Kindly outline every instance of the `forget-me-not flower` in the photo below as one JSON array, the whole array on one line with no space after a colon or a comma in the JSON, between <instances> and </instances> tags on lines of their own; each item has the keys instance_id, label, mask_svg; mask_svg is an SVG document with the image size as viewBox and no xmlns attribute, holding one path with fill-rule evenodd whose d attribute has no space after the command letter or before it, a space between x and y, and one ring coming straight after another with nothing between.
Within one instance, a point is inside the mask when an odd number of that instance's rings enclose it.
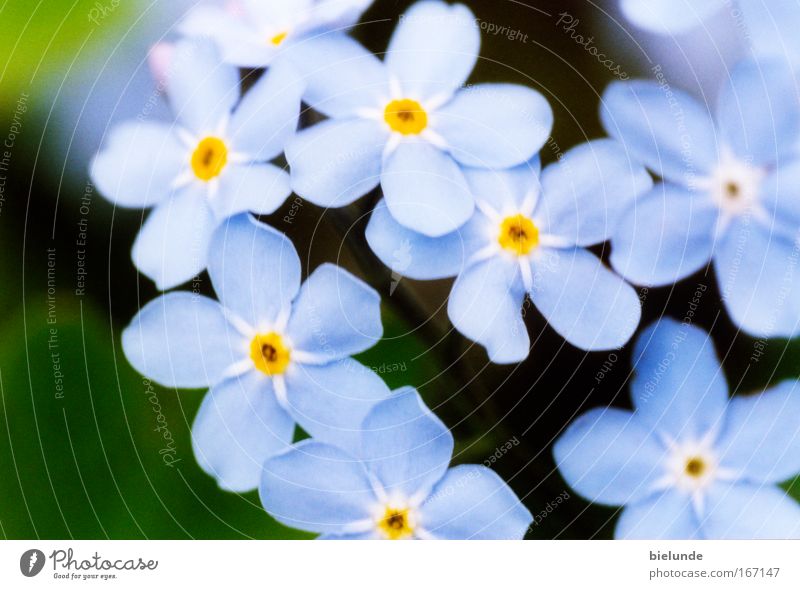
<instances>
[{"instance_id":1,"label":"forget-me-not flower","mask_svg":"<svg viewBox=\"0 0 800 589\"><path fill-rule=\"evenodd\" d=\"M463 5L450 5L437 1L418 2L401 18L383 62L345 35L326 35L293 48L295 62L302 68L309 87L303 99L329 119L300 132L286 149L295 192L320 206L343 207L381 184L388 209L400 224L432 237L454 231L471 217L475 202L464 177L463 166L506 168L527 162L545 142L553 123L552 111L542 94L529 88L511 84L482 84L462 89L477 60L481 35L473 13ZM419 206L407 206L411 200Z\"/></svg>"},{"instance_id":2,"label":"forget-me-not flower","mask_svg":"<svg viewBox=\"0 0 800 589\"><path fill-rule=\"evenodd\" d=\"M728 388L709 336L700 329L666 319L642 332L634 349L634 376L631 382L634 412L613 408L595 408L576 420L555 444L554 453L560 471L568 483L584 497L601 504L624 506L614 534L619 538L648 539L719 539L800 538L800 506L776 485L800 472L800 392L797 382L784 382L761 394L728 398Z\"/></svg>"},{"instance_id":3,"label":"forget-me-not flower","mask_svg":"<svg viewBox=\"0 0 800 589\"><path fill-rule=\"evenodd\" d=\"M383 203L375 209L367 229L367 240L378 257L399 274L415 279L426 280L457 276L448 302L448 314L454 326L467 337L483 345L494 363L521 362L529 354L530 342L521 311L527 295L556 331L572 344L586 350L611 349L625 344L637 327L641 313L637 293L585 247L604 242L615 227L618 216L635 197L652 186L652 180L641 165L631 161L622 148L612 140L596 140L574 148L539 174L539 160L505 171L469 169L464 172L477 203L476 213L463 228L439 238L426 237L403 227L394 220ZM413 198L398 203L408 208L419 207L419 214L433 214L429 207L419 205ZM395 254L400 250L408 253L401 259Z\"/></svg>"},{"instance_id":4,"label":"forget-me-not flower","mask_svg":"<svg viewBox=\"0 0 800 589\"><path fill-rule=\"evenodd\" d=\"M353 26L373 0L228 0L214 4L200 5L190 12L179 28L184 35L212 38L227 62L245 68L257 68L269 66L286 48L301 40L325 31L338 30Z\"/></svg>"},{"instance_id":5,"label":"forget-me-not flower","mask_svg":"<svg viewBox=\"0 0 800 589\"><path fill-rule=\"evenodd\" d=\"M209 256L209 273L220 302L189 292L168 293L144 306L123 334L123 348L128 359L138 371L162 385L183 388L211 387L193 424L193 446L199 464L227 490L244 491L256 488L264 459L292 442L295 422L320 441L343 443L357 435L357 428L374 403L391 395L383 381L373 372L348 357L373 346L382 334L379 294L339 267L328 264L320 266L300 286L301 264L293 245L284 235L243 213L220 226L213 236Z\"/></svg>"},{"instance_id":6,"label":"forget-me-not flower","mask_svg":"<svg viewBox=\"0 0 800 589\"><path fill-rule=\"evenodd\" d=\"M288 526L322 534L323 539L522 539L532 520L531 515L504 481L486 466L463 465L448 469L453 449L453 436L423 403L414 389L406 388L374 406L363 422L359 443L346 449L317 441L303 441L289 450L266 460L260 491L262 502L268 513Z\"/></svg>"},{"instance_id":7,"label":"forget-me-not flower","mask_svg":"<svg viewBox=\"0 0 800 589\"><path fill-rule=\"evenodd\" d=\"M153 208L133 245L132 257L137 268L164 290L189 280L205 268L208 246L212 233L222 220L245 210L267 215L277 209L291 192L289 174L268 161L279 155L296 130L303 87L293 68L287 65L270 69L240 100L240 80L237 68L222 63L212 43L183 41L174 46L166 76L166 90L176 118L175 123L140 120L122 124L112 129L106 146L91 163L91 176L101 193L120 207Z\"/></svg>"},{"instance_id":8,"label":"forget-me-not flower","mask_svg":"<svg viewBox=\"0 0 800 589\"><path fill-rule=\"evenodd\" d=\"M602 117L607 131L625 143L631 152L666 181L629 207L612 239L611 265L624 277L637 284L656 286L671 284L703 268L712 260L727 309L736 323L750 334L768 337L790 337L800 333L800 232L800 160L795 149L800 132L800 100L791 70L779 61L745 61L735 68L718 101L715 122L700 103L688 95L655 82L614 83L605 91Z\"/></svg>"}]
</instances>

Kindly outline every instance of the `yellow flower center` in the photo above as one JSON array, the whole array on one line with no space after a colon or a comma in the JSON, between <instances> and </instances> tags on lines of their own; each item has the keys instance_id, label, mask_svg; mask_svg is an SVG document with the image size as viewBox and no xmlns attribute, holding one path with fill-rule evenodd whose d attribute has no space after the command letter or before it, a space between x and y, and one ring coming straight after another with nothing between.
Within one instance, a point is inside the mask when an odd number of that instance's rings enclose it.
<instances>
[{"instance_id":1,"label":"yellow flower center","mask_svg":"<svg viewBox=\"0 0 800 589\"><path fill-rule=\"evenodd\" d=\"M269 40L272 45L277 46L281 45L285 41L288 36L288 32L284 31L279 33L274 36Z\"/></svg>"},{"instance_id":2,"label":"yellow flower center","mask_svg":"<svg viewBox=\"0 0 800 589\"><path fill-rule=\"evenodd\" d=\"M409 99L393 100L386 106L384 114L385 121L393 131L406 135L412 135L419 134L426 129L428 122L428 115L420 103L414 100Z\"/></svg>"},{"instance_id":3,"label":"yellow flower center","mask_svg":"<svg viewBox=\"0 0 800 589\"><path fill-rule=\"evenodd\" d=\"M192 169L196 177L203 181L209 181L219 176L226 164L228 159L228 150L226 145L223 140L217 137L210 136L201 140L192 155L191 162Z\"/></svg>"},{"instance_id":4,"label":"yellow flower center","mask_svg":"<svg viewBox=\"0 0 800 589\"><path fill-rule=\"evenodd\" d=\"M410 514L410 510L406 508L387 507L384 514L377 522L377 526L387 540L395 540L406 539L413 535L414 528L411 522Z\"/></svg>"},{"instance_id":5,"label":"yellow flower center","mask_svg":"<svg viewBox=\"0 0 800 589\"><path fill-rule=\"evenodd\" d=\"M533 221L520 213L506 218L502 222L498 241L503 248L519 256L526 255L539 245L539 231Z\"/></svg>"},{"instance_id":6,"label":"yellow flower center","mask_svg":"<svg viewBox=\"0 0 800 589\"><path fill-rule=\"evenodd\" d=\"M256 335L251 342L250 347L250 356L257 369L269 376L274 376L283 374L289 365L291 353L289 349L284 343L282 337L276 333L273 332L269 333Z\"/></svg>"},{"instance_id":7,"label":"yellow flower center","mask_svg":"<svg viewBox=\"0 0 800 589\"><path fill-rule=\"evenodd\" d=\"M708 468L704 460L700 457L693 457L688 459L685 466L685 473L689 476L696 478L701 478Z\"/></svg>"}]
</instances>

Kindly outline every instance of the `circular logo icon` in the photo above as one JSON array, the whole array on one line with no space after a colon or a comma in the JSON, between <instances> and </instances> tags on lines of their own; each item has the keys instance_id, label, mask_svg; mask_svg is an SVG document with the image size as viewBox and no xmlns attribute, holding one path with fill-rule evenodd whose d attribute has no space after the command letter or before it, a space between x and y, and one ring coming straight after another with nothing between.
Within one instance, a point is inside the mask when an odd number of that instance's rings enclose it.
<instances>
[{"instance_id":1,"label":"circular logo icon","mask_svg":"<svg viewBox=\"0 0 800 589\"><path fill-rule=\"evenodd\" d=\"M20 559L20 569L23 575L27 577L33 577L40 573L44 566L46 558L43 552L37 549L31 549L23 553Z\"/></svg>"}]
</instances>

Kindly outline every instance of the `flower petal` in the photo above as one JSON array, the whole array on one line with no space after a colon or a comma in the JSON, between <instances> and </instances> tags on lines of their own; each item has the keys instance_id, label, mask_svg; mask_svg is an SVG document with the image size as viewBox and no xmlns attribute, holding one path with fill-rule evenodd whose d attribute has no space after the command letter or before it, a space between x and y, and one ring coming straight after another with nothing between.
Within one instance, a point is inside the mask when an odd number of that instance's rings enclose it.
<instances>
[{"instance_id":1,"label":"flower petal","mask_svg":"<svg viewBox=\"0 0 800 589\"><path fill-rule=\"evenodd\" d=\"M421 507L421 521L425 531L440 539L457 540L522 540L532 520L532 516L508 485L493 471L485 466L462 465L450 469L433 490L432 494Z\"/></svg>"},{"instance_id":2,"label":"flower petal","mask_svg":"<svg viewBox=\"0 0 800 589\"><path fill-rule=\"evenodd\" d=\"M246 343L242 337L228 321L221 306L217 302L205 297L185 292L175 292L158 297L140 310L122 334L122 343L126 358L137 371L165 386L183 388L198 388L211 386L221 381L227 369L244 357Z\"/></svg>"},{"instance_id":3,"label":"flower petal","mask_svg":"<svg viewBox=\"0 0 800 589\"><path fill-rule=\"evenodd\" d=\"M725 305L734 322L746 332L757 337L794 337L800 333L800 273L797 268L800 255L800 238L788 239L779 231L774 231L749 218L744 217L733 223L722 240L715 255L715 271Z\"/></svg>"},{"instance_id":4,"label":"flower petal","mask_svg":"<svg viewBox=\"0 0 800 589\"><path fill-rule=\"evenodd\" d=\"M728 403L728 388L709 334L698 328L669 319L663 319L644 330L635 342L633 360L634 374L630 384L633 403L638 415L651 427L667 434L674 440L684 439L698 441L710 431L717 431L722 427Z\"/></svg>"},{"instance_id":5,"label":"flower petal","mask_svg":"<svg viewBox=\"0 0 800 589\"><path fill-rule=\"evenodd\" d=\"M371 508L376 502L367 473L362 463L336 447L307 439L295 445L291 450L268 459L265 463L259 492L263 506L270 515L285 525L312 532L332 534L345 534L347 524L372 518Z\"/></svg>"},{"instance_id":6,"label":"flower petal","mask_svg":"<svg viewBox=\"0 0 800 589\"><path fill-rule=\"evenodd\" d=\"M264 461L269 457L287 449L291 443L295 427L294 420L278 405L270 380L253 370L241 377L226 380L211 389L204 399L192 427L192 442L195 456L202 469L217 480L222 489L237 492L244 492L256 489L260 480Z\"/></svg>"},{"instance_id":7,"label":"flower petal","mask_svg":"<svg viewBox=\"0 0 800 589\"><path fill-rule=\"evenodd\" d=\"M604 92L601 107L601 119L607 132L622 143L627 151L637 157L649 168L661 177L683 185L690 185L695 176L711 170L717 161L718 145L717 133L708 109L687 93L672 88L667 93L655 82L634 81L630 82L612 82Z\"/></svg>"},{"instance_id":8,"label":"flower petal","mask_svg":"<svg viewBox=\"0 0 800 589\"><path fill-rule=\"evenodd\" d=\"M277 60L268 70L247 92L233 114L228 132L235 150L255 160L268 161L282 153L287 143L294 135L297 128L304 83L295 69L287 60Z\"/></svg>"},{"instance_id":9,"label":"flower petal","mask_svg":"<svg viewBox=\"0 0 800 589\"><path fill-rule=\"evenodd\" d=\"M431 280L455 276L459 273L467 256L476 249L476 240L465 227L440 237L429 237L413 231L399 224L391 215L384 201L382 199L373 211L366 229L366 238L376 256L396 273L417 280Z\"/></svg>"},{"instance_id":10,"label":"flower petal","mask_svg":"<svg viewBox=\"0 0 800 589\"><path fill-rule=\"evenodd\" d=\"M437 237L450 233L461 226L471 217L474 210L474 200L463 174L457 163L446 153L429 144L423 142L401 143L387 161L380 177L386 203L392 215L401 225L428 236Z\"/></svg>"},{"instance_id":11,"label":"flower petal","mask_svg":"<svg viewBox=\"0 0 800 589\"><path fill-rule=\"evenodd\" d=\"M604 139L587 142L566 152L560 160L546 168L542 176L542 196L539 214L546 218L546 231L564 238L571 244L585 246L596 244L608 240L616 228L620 218L641 194L652 188L652 179L645 169L631 159L619 143L613 140Z\"/></svg>"},{"instance_id":12,"label":"flower petal","mask_svg":"<svg viewBox=\"0 0 800 589\"><path fill-rule=\"evenodd\" d=\"M373 189L379 184L382 167L382 156L388 140L388 132L374 121L363 119L327 120L302 131L287 146L286 157L290 164L294 192L321 207L340 207L349 204Z\"/></svg>"},{"instance_id":13,"label":"flower petal","mask_svg":"<svg viewBox=\"0 0 800 589\"><path fill-rule=\"evenodd\" d=\"M738 5L742 12L744 21L747 31L747 40L749 47L755 55L764 56L777 56L783 58L800 55L800 39L795 33L800 27L800 5L793 2L775 2L765 3L761 0L739 0Z\"/></svg>"},{"instance_id":14,"label":"flower petal","mask_svg":"<svg viewBox=\"0 0 800 589\"><path fill-rule=\"evenodd\" d=\"M221 6L200 5L192 9L178 27L180 33L193 38L208 38L214 41L225 62L243 68L264 68L279 54L276 48L259 37L253 23Z\"/></svg>"},{"instance_id":15,"label":"flower petal","mask_svg":"<svg viewBox=\"0 0 800 589\"><path fill-rule=\"evenodd\" d=\"M176 43L167 77L167 91L171 106L177 117L183 124L196 134L213 133L218 127L219 123L229 116L240 97L240 84L238 70L233 66L223 63L213 43L208 40L187 40Z\"/></svg>"},{"instance_id":16,"label":"flower petal","mask_svg":"<svg viewBox=\"0 0 800 589\"><path fill-rule=\"evenodd\" d=\"M299 290L301 269L299 257L293 245L285 235L245 214L230 218L214 234L210 250L209 272L215 291L223 305L256 328L270 328L281 311L288 311L292 301Z\"/></svg>"},{"instance_id":17,"label":"flower petal","mask_svg":"<svg viewBox=\"0 0 800 589\"><path fill-rule=\"evenodd\" d=\"M322 356L329 360L339 359L365 351L376 344L383 334L380 305L380 297L375 290L348 272L332 264L323 264L316 269L303 284L295 301L286 331L295 348Z\"/></svg>"},{"instance_id":18,"label":"flower petal","mask_svg":"<svg viewBox=\"0 0 800 589\"><path fill-rule=\"evenodd\" d=\"M594 254L582 248L576 248L571 250L553 250L541 260L534 259L531 265L533 276L533 287L530 293L532 302L557 332L573 345L585 350L602 350L619 348L628 341L638 326L641 315L641 305L636 291L618 276L606 268Z\"/></svg>"},{"instance_id":19,"label":"flower petal","mask_svg":"<svg viewBox=\"0 0 800 589\"><path fill-rule=\"evenodd\" d=\"M629 540L674 540L701 539L703 535L691 501L690 495L672 491L668 491L645 500L626 506L619 519L615 531L615 538Z\"/></svg>"},{"instance_id":20,"label":"flower petal","mask_svg":"<svg viewBox=\"0 0 800 589\"><path fill-rule=\"evenodd\" d=\"M91 178L101 194L118 206L140 208L148 208L164 200L170 194L170 186L185 165L187 154L176 137L173 128L165 124L126 122L113 128L104 149L95 156L90 167Z\"/></svg>"},{"instance_id":21,"label":"flower petal","mask_svg":"<svg viewBox=\"0 0 800 589\"><path fill-rule=\"evenodd\" d=\"M491 361L497 363L516 363L526 359L530 350L530 340L522 315L522 307L526 294L519 273L519 267L513 262L498 258L494 258L468 267L460 274L453 287L448 303L448 315L455 328L465 336L485 347Z\"/></svg>"},{"instance_id":22,"label":"flower petal","mask_svg":"<svg viewBox=\"0 0 800 589\"><path fill-rule=\"evenodd\" d=\"M612 249L610 259L611 264L616 271L633 283L649 286L663 286L685 278L709 264L714 246L714 234L719 212L705 197L676 186L667 184L659 184L639 199L623 213L611 238Z\"/></svg>"},{"instance_id":23,"label":"flower petal","mask_svg":"<svg viewBox=\"0 0 800 589\"><path fill-rule=\"evenodd\" d=\"M736 396L731 400L725 421L725 427L717 444L722 465L740 472L751 482L781 483L800 473L800 425L797 420L800 413L800 398L798 381L786 381L758 395Z\"/></svg>"},{"instance_id":24,"label":"flower petal","mask_svg":"<svg viewBox=\"0 0 800 589\"><path fill-rule=\"evenodd\" d=\"M785 491L771 485L761 486L745 484L728 484L718 483L709 489L703 525L704 534L710 539L742 539L746 540L787 539L800 539L800 505L788 496Z\"/></svg>"},{"instance_id":25,"label":"flower petal","mask_svg":"<svg viewBox=\"0 0 800 589\"><path fill-rule=\"evenodd\" d=\"M464 5L451 5L437 1L422 1L416 3L402 15L390 42L385 62L392 76L398 80L403 91L408 97L423 100L439 96L449 96L465 83L476 63L480 47L480 31L473 13Z\"/></svg>"},{"instance_id":26,"label":"flower petal","mask_svg":"<svg viewBox=\"0 0 800 589\"><path fill-rule=\"evenodd\" d=\"M159 205L151 212L141 229L133 245L132 254L133 262L140 271L154 281L160 290L167 290L188 281L201 272L206 267L208 248L212 234L217 225L217 220L207 204L203 188L190 186Z\"/></svg>"},{"instance_id":27,"label":"flower petal","mask_svg":"<svg viewBox=\"0 0 800 589\"><path fill-rule=\"evenodd\" d=\"M738 155L753 164L771 164L796 147L797 138L800 134L800 111L797 107L800 100L792 68L783 60L749 60L740 61L732 71L719 97L717 113L722 140Z\"/></svg>"},{"instance_id":28,"label":"flower petal","mask_svg":"<svg viewBox=\"0 0 800 589\"><path fill-rule=\"evenodd\" d=\"M725 0L650 0L646 2L639 0L621 0L621 7L626 17L639 27L656 33L674 35L685 33L701 25L703 21L722 8Z\"/></svg>"},{"instance_id":29,"label":"flower petal","mask_svg":"<svg viewBox=\"0 0 800 589\"><path fill-rule=\"evenodd\" d=\"M572 488L591 501L609 505L622 505L641 500L652 494L654 485L663 474L662 462L665 456L665 450L658 442L648 426L630 412L614 408L596 408L584 414L574 421L556 442L553 451L556 462L562 476Z\"/></svg>"},{"instance_id":30,"label":"flower petal","mask_svg":"<svg viewBox=\"0 0 800 589\"><path fill-rule=\"evenodd\" d=\"M274 165L267 163L255 163L242 165L232 165L220 179L219 189L210 203L218 219L224 219L240 213L250 211L256 214L268 215L276 211L291 193L290 177L287 172Z\"/></svg>"},{"instance_id":31,"label":"flower petal","mask_svg":"<svg viewBox=\"0 0 800 589\"><path fill-rule=\"evenodd\" d=\"M392 395L390 390L375 372L350 358L325 365L297 364L292 366L285 376L286 382L288 409L301 427L317 440L334 444L357 457L360 446L361 423L374 405Z\"/></svg>"},{"instance_id":32,"label":"flower petal","mask_svg":"<svg viewBox=\"0 0 800 589\"><path fill-rule=\"evenodd\" d=\"M307 85L304 101L317 111L334 118L351 117L365 109L382 109L386 105L381 103L388 98L388 73L382 62L353 39L343 34L330 33L299 42L288 49L289 57L300 72Z\"/></svg>"},{"instance_id":33,"label":"flower petal","mask_svg":"<svg viewBox=\"0 0 800 589\"><path fill-rule=\"evenodd\" d=\"M501 215L506 216L518 213L525 202L526 198L539 196L541 192L540 180L541 162L538 155L525 163L511 168L500 170L493 170L482 168L464 168L464 174L476 201L482 201L489 205Z\"/></svg>"},{"instance_id":34,"label":"flower petal","mask_svg":"<svg viewBox=\"0 0 800 589\"><path fill-rule=\"evenodd\" d=\"M533 158L548 138L553 126L553 112L546 99L537 91L520 85L510 84L480 84L458 92L454 99L435 113L432 128L444 138L453 157L463 165L490 168L507 168L521 164Z\"/></svg>"},{"instance_id":35,"label":"flower petal","mask_svg":"<svg viewBox=\"0 0 800 589\"><path fill-rule=\"evenodd\" d=\"M453 436L445 425L427 408L415 389L406 387L393 393L392 397L377 404L363 420L361 440L361 456L391 498L396 492L406 499L414 496L425 498L437 482L441 480L448 468L454 445Z\"/></svg>"}]
</instances>

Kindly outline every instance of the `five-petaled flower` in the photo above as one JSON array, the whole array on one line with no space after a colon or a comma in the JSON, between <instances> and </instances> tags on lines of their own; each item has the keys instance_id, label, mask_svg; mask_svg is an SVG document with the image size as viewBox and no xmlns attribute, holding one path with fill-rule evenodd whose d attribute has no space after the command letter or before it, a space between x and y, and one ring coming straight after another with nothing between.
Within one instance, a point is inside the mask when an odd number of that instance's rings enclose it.
<instances>
[{"instance_id":1,"label":"five-petaled flower","mask_svg":"<svg viewBox=\"0 0 800 589\"><path fill-rule=\"evenodd\" d=\"M185 282L205 269L209 241L214 230L224 219L244 211L267 214L277 209L291 192L288 173L268 162L282 152L285 144L296 132L303 86L293 68L287 65L276 66L259 79L240 101L240 75L235 67L221 63L214 47L208 42L182 41L173 48L166 78L167 92L177 123L137 121L122 124L112 130L105 149L96 156L91 165L91 175L100 192L119 206L141 208L155 207L142 228L134 244L132 255L136 267L164 290Z\"/></svg>"},{"instance_id":2,"label":"five-petaled flower","mask_svg":"<svg viewBox=\"0 0 800 589\"><path fill-rule=\"evenodd\" d=\"M552 127L553 113L543 96L532 89L514 84L483 84L461 89L477 60L481 35L474 15L463 5L450 6L438 1L417 2L403 17L390 43L384 62L344 35L325 35L292 48L296 63L302 67L309 88L303 99L329 119L302 131L287 147L286 155L291 167L293 187L296 193L321 206L345 206L381 184L389 211L400 224L432 237L453 231L471 218L475 203L462 170L462 166L507 168L527 162L543 145Z\"/></svg>"},{"instance_id":3,"label":"five-petaled flower","mask_svg":"<svg viewBox=\"0 0 800 589\"><path fill-rule=\"evenodd\" d=\"M352 26L373 0L227 0L223 3L199 5L190 12L180 26L180 31L190 37L206 37L214 40L227 62L245 68L258 68L268 66L282 54L283 50L304 39L325 31L339 30Z\"/></svg>"},{"instance_id":4,"label":"five-petaled flower","mask_svg":"<svg viewBox=\"0 0 800 589\"><path fill-rule=\"evenodd\" d=\"M661 539L707 538L712 539L800 538L800 506L776 485L800 472L800 393L797 382L787 381L759 395L728 397L728 388L708 335L698 328L666 319L643 331L634 349L634 376L631 383L634 413L614 408L595 408L575 421L555 444L554 452L560 471L568 483L585 497L597 503L625 506L615 530L618 538Z\"/></svg>"},{"instance_id":5,"label":"five-petaled flower","mask_svg":"<svg viewBox=\"0 0 800 589\"><path fill-rule=\"evenodd\" d=\"M527 357L531 345L521 311L526 295L560 335L575 345L586 350L611 349L624 345L639 324L640 306L636 291L612 272L587 247L607 240L621 211L653 183L643 166L632 162L618 144L611 140L596 140L575 148L539 174L539 160L502 172L474 169L464 170L478 207L471 220L461 229L436 239L413 232L394 221L383 203L375 209L367 229L367 239L374 252L386 264L409 278L426 280L458 276L449 299L448 314L455 327L466 336L486 347L491 360L498 363L518 362ZM401 268L396 266L393 254L404 243L410 244L410 260ZM412 199L399 205L411 208L420 206ZM435 214L423 207L422 214Z\"/></svg>"},{"instance_id":6,"label":"five-petaled flower","mask_svg":"<svg viewBox=\"0 0 800 589\"><path fill-rule=\"evenodd\" d=\"M209 257L209 275L220 302L188 292L167 293L146 305L123 333L123 349L134 368L160 384L182 388L211 387L193 424L193 444L198 463L227 490L244 491L257 487L263 461L292 442L296 422L318 440L344 443L358 435L356 429L372 405L391 394L381 379L372 371L348 357L373 346L382 335L379 294L339 267L328 264L319 267L300 285L301 263L291 242L280 233L242 213L220 226L213 236Z\"/></svg>"},{"instance_id":7,"label":"five-petaled flower","mask_svg":"<svg viewBox=\"0 0 800 589\"><path fill-rule=\"evenodd\" d=\"M322 534L323 539L522 539L532 520L531 515L508 486L489 467L474 465L463 465L448 469L453 449L453 439L448 429L426 407L414 389L406 388L395 392L391 398L376 404L363 421L357 443L342 447L314 441L305 441L266 461L260 492L264 508L280 522L293 527Z\"/></svg>"},{"instance_id":8,"label":"five-petaled flower","mask_svg":"<svg viewBox=\"0 0 800 589\"><path fill-rule=\"evenodd\" d=\"M704 107L687 94L648 82L615 83L605 92L602 116L606 129L627 145L631 152L666 181L629 207L612 239L611 265L624 277L637 284L656 286L671 284L706 266L712 260L726 307L736 323L750 334L768 337L791 337L800 333L800 273L796 269L800 255L800 200L797 187L800 180L800 159L797 155L797 139L800 135L800 102L791 69L779 61L747 61L738 64L720 95L715 124Z\"/></svg>"}]
</instances>

